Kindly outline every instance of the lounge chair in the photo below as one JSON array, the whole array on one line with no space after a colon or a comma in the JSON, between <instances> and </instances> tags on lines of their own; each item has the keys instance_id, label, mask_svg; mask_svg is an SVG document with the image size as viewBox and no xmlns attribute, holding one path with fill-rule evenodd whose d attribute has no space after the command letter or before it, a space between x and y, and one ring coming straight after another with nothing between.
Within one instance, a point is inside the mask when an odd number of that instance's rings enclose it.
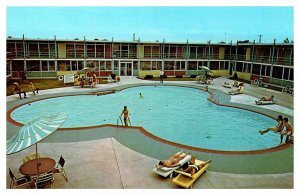
<instances>
[{"instance_id":1,"label":"lounge chair","mask_svg":"<svg viewBox=\"0 0 300 195\"><path fill-rule=\"evenodd\" d=\"M191 157L192 156L188 155L186 156L178 162L178 166L174 167L165 167L160 165L159 169L156 165L155 168L152 170L156 173L164 177L170 177L170 179L173 175L173 172L181 167L185 164L189 162L191 158ZM183 152L182 155L185 155Z\"/></svg>"},{"instance_id":2,"label":"lounge chair","mask_svg":"<svg viewBox=\"0 0 300 195\"><path fill-rule=\"evenodd\" d=\"M264 101L266 100L255 100L256 104L259 105L263 105L274 104L274 101L272 100Z\"/></svg>"},{"instance_id":3,"label":"lounge chair","mask_svg":"<svg viewBox=\"0 0 300 195\"><path fill-rule=\"evenodd\" d=\"M114 83L115 81L116 80L112 79L111 75L108 75L107 78L107 80L106 80L108 84L110 83Z\"/></svg>"},{"instance_id":4,"label":"lounge chair","mask_svg":"<svg viewBox=\"0 0 300 195\"><path fill-rule=\"evenodd\" d=\"M175 170L175 172L180 174L171 181L178 185L185 188L192 188L193 183L207 170L210 164L209 163L207 164L195 173L192 175L183 171ZM205 162L203 161L195 159L195 165L199 165Z\"/></svg>"},{"instance_id":5,"label":"lounge chair","mask_svg":"<svg viewBox=\"0 0 300 195\"><path fill-rule=\"evenodd\" d=\"M227 88L231 88L231 86L228 82L224 82L223 87Z\"/></svg>"},{"instance_id":6,"label":"lounge chair","mask_svg":"<svg viewBox=\"0 0 300 195\"><path fill-rule=\"evenodd\" d=\"M230 95L236 95L244 93L243 92L244 87L240 86L242 87L238 87L240 88L236 90L232 90L227 93Z\"/></svg>"}]
</instances>

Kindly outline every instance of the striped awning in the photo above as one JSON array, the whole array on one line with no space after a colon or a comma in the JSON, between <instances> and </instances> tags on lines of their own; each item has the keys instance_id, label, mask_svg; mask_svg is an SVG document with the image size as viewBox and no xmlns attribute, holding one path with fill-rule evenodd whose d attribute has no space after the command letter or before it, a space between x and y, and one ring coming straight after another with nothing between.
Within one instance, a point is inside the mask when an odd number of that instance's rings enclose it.
<instances>
[{"instance_id":1,"label":"striped awning","mask_svg":"<svg viewBox=\"0 0 300 195\"><path fill-rule=\"evenodd\" d=\"M67 118L67 114L65 113L59 113L61 114L57 114L37 119L34 120L21 127L17 135L16 135L9 140L6 145L6 153L8 154L12 154L18 152L31 146L37 143L45 138L51 134L55 131L65 122Z\"/></svg>"}]
</instances>

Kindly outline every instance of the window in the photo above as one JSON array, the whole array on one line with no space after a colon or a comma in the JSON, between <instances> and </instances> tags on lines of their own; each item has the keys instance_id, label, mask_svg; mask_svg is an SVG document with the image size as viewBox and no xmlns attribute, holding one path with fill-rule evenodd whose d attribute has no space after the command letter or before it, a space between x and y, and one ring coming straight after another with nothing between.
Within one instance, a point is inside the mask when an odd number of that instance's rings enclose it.
<instances>
[{"instance_id":1,"label":"window","mask_svg":"<svg viewBox=\"0 0 300 195\"><path fill-rule=\"evenodd\" d=\"M288 80L289 78L288 79L289 74L289 70L291 69L287 68L284 68L284 73L283 77L284 75L283 79Z\"/></svg>"},{"instance_id":2,"label":"window","mask_svg":"<svg viewBox=\"0 0 300 195\"><path fill-rule=\"evenodd\" d=\"M290 76L289 80L294 80L294 69L292 67L290 70Z\"/></svg>"},{"instance_id":3,"label":"window","mask_svg":"<svg viewBox=\"0 0 300 195\"><path fill-rule=\"evenodd\" d=\"M144 62L140 62L141 71L142 70L151 70L151 62L149 61L142 61Z\"/></svg>"},{"instance_id":4,"label":"window","mask_svg":"<svg viewBox=\"0 0 300 195\"><path fill-rule=\"evenodd\" d=\"M119 70L119 62L118 61L114 61L114 70L117 71Z\"/></svg>"},{"instance_id":5,"label":"window","mask_svg":"<svg viewBox=\"0 0 300 195\"><path fill-rule=\"evenodd\" d=\"M284 67L281 67L273 66L273 71L272 75L274 78L278 78L281 79L282 78L283 68Z\"/></svg>"},{"instance_id":6,"label":"window","mask_svg":"<svg viewBox=\"0 0 300 195\"><path fill-rule=\"evenodd\" d=\"M12 71L23 71L24 69L24 61L22 60L12 60Z\"/></svg>"},{"instance_id":7,"label":"window","mask_svg":"<svg viewBox=\"0 0 300 195\"><path fill-rule=\"evenodd\" d=\"M28 61L26 62L27 68L27 70L30 71L40 71L40 61Z\"/></svg>"},{"instance_id":8,"label":"window","mask_svg":"<svg viewBox=\"0 0 300 195\"><path fill-rule=\"evenodd\" d=\"M23 57L24 56L24 52L23 43L16 42L16 57Z\"/></svg>"},{"instance_id":9,"label":"window","mask_svg":"<svg viewBox=\"0 0 300 195\"><path fill-rule=\"evenodd\" d=\"M84 58L84 44L80 43L75 43L76 54L76 58Z\"/></svg>"},{"instance_id":10,"label":"window","mask_svg":"<svg viewBox=\"0 0 300 195\"><path fill-rule=\"evenodd\" d=\"M42 67L42 71L48 71L48 61L41 61Z\"/></svg>"},{"instance_id":11,"label":"window","mask_svg":"<svg viewBox=\"0 0 300 195\"><path fill-rule=\"evenodd\" d=\"M264 76L265 76L266 70L266 66L265 65L261 65L261 75Z\"/></svg>"},{"instance_id":12,"label":"window","mask_svg":"<svg viewBox=\"0 0 300 195\"><path fill-rule=\"evenodd\" d=\"M106 61L106 70L112 70L112 68L111 61Z\"/></svg>"},{"instance_id":13,"label":"window","mask_svg":"<svg viewBox=\"0 0 300 195\"><path fill-rule=\"evenodd\" d=\"M87 58L95 58L95 44L87 44L86 46L86 50Z\"/></svg>"},{"instance_id":14,"label":"window","mask_svg":"<svg viewBox=\"0 0 300 195\"><path fill-rule=\"evenodd\" d=\"M105 70L106 69L105 66L105 61L100 61L100 70Z\"/></svg>"},{"instance_id":15,"label":"window","mask_svg":"<svg viewBox=\"0 0 300 195\"><path fill-rule=\"evenodd\" d=\"M210 69L213 70L219 70L219 62L217 61L211 61L210 64Z\"/></svg>"},{"instance_id":16,"label":"window","mask_svg":"<svg viewBox=\"0 0 300 195\"><path fill-rule=\"evenodd\" d=\"M151 56L151 46L144 46L144 57L146 58L150 58Z\"/></svg>"},{"instance_id":17,"label":"window","mask_svg":"<svg viewBox=\"0 0 300 195\"><path fill-rule=\"evenodd\" d=\"M84 66L84 62L82 61L78 61L78 70L82 70Z\"/></svg>"},{"instance_id":18,"label":"window","mask_svg":"<svg viewBox=\"0 0 300 195\"><path fill-rule=\"evenodd\" d=\"M75 52L74 43L67 43L66 46L66 57L69 58L75 58Z\"/></svg>"},{"instance_id":19,"label":"window","mask_svg":"<svg viewBox=\"0 0 300 195\"><path fill-rule=\"evenodd\" d=\"M158 46L152 46L152 57L155 58L160 58L160 47Z\"/></svg>"},{"instance_id":20,"label":"window","mask_svg":"<svg viewBox=\"0 0 300 195\"><path fill-rule=\"evenodd\" d=\"M49 66L49 71L55 71L55 61L50 61L48 62Z\"/></svg>"},{"instance_id":21,"label":"window","mask_svg":"<svg viewBox=\"0 0 300 195\"><path fill-rule=\"evenodd\" d=\"M242 72L243 67L243 63L239 62L237 62L236 67L236 71L241 72Z\"/></svg>"},{"instance_id":22,"label":"window","mask_svg":"<svg viewBox=\"0 0 300 195\"><path fill-rule=\"evenodd\" d=\"M38 48L38 44L36 43L28 43L28 46L30 57L37 57L39 56L38 52L39 54Z\"/></svg>"},{"instance_id":23,"label":"window","mask_svg":"<svg viewBox=\"0 0 300 195\"><path fill-rule=\"evenodd\" d=\"M78 70L77 67L77 61L71 61L71 65L72 71L74 71Z\"/></svg>"},{"instance_id":24,"label":"window","mask_svg":"<svg viewBox=\"0 0 300 195\"><path fill-rule=\"evenodd\" d=\"M166 61L164 66L165 68L163 69L168 70L174 70L174 65L176 64L172 61L167 61L167 63Z\"/></svg>"},{"instance_id":25,"label":"window","mask_svg":"<svg viewBox=\"0 0 300 195\"><path fill-rule=\"evenodd\" d=\"M197 70L197 62L195 61L188 61L188 70Z\"/></svg>"},{"instance_id":26,"label":"window","mask_svg":"<svg viewBox=\"0 0 300 195\"><path fill-rule=\"evenodd\" d=\"M271 66L266 66L266 75L264 76L270 76L270 74Z\"/></svg>"},{"instance_id":27,"label":"window","mask_svg":"<svg viewBox=\"0 0 300 195\"><path fill-rule=\"evenodd\" d=\"M253 64L252 73L253 74L260 75L260 65L258 64Z\"/></svg>"},{"instance_id":28,"label":"window","mask_svg":"<svg viewBox=\"0 0 300 195\"><path fill-rule=\"evenodd\" d=\"M41 43L39 44L40 52L40 57L50 58L49 57L49 47L48 43Z\"/></svg>"},{"instance_id":29,"label":"window","mask_svg":"<svg viewBox=\"0 0 300 195\"><path fill-rule=\"evenodd\" d=\"M104 58L104 45L96 44L96 57L103 58Z\"/></svg>"}]
</instances>

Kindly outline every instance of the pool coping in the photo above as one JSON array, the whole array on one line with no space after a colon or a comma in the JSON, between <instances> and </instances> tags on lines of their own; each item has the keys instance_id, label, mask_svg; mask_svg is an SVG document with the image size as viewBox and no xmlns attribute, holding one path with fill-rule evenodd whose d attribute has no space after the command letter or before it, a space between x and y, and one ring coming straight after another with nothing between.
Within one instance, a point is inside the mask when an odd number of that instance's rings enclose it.
<instances>
[{"instance_id":1,"label":"pool coping","mask_svg":"<svg viewBox=\"0 0 300 195\"><path fill-rule=\"evenodd\" d=\"M58 128L59 131L84 130L105 127L112 127L132 129L137 130L154 140L170 145L177 147L191 150L201 152L216 154L244 155L258 154L262 154L266 153L279 151L290 147L291 145L289 143L270 148L258 150L241 151L237 151L215 150L195 147L181 144L163 139L152 134L142 127L140 126L135 126L125 127L117 125L111 124L101 124L103 125L90 126L86 127L66 128ZM46 97L40 98L33 100L28 101L13 107L9 109L6 113L7 121L12 124L18 126L23 126L24 124L18 122L12 119L10 115L17 108L35 101L39 101L47 99L54 98L69 96L86 95L94 95L98 92L112 91L112 90L107 89L105 90L92 91L80 93L76 92L73 94L65 94L59 93L52 97ZM170 83L166 84L143 83L141 84L132 84L120 86L112 86L113 91L120 91L126 89L134 87L143 86L167 86L186 87L193 88L201 90L204 90L204 86L195 86L187 84ZM219 106L234 107L232 108L242 109L264 115L273 119L275 119L275 117L269 114L252 109L236 105L230 104L226 104L215 101L211 99L213 94L211 91L207 91L211 96L207 99L211 102ZM213 89L222 93L224 93L217 89Z\"/></svg>"}]
</instances>

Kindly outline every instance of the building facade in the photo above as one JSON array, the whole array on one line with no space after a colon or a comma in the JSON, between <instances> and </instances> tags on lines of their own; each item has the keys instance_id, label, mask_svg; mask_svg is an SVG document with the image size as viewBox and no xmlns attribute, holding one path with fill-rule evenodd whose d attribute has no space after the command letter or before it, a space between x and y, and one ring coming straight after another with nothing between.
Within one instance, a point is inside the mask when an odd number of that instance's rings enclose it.
<instances>
[{"instance_id":1,"label":"building facade","mask_svg":"<svg viewBox=\"0 0 300 195\"><path fill-rule=\"evenodd\" d=\"M143 77L146 75L152 75L158 78L160 70L164 70L165 74L170 77L192 77L204 73L200 66L205 66L211 69L213 76L229 76L236 72L239 78L246 80L260 79L264 82L280 86L293 86L294 80L294 43L288 43L269 43L242 42L230 43L189 43L188 41L184 43L166 42L119 41L77 39L72 40L42 39L29 39L24 38L7 38L7 78L20 78L25 77L29 79L47 79L51 78L56 79L58 76L66 74L77 74L77 71L87 67L93 67L98 77L105 77L110 74L114 73L119 76L136 76Z\"/></svg>"}]
</instances>

